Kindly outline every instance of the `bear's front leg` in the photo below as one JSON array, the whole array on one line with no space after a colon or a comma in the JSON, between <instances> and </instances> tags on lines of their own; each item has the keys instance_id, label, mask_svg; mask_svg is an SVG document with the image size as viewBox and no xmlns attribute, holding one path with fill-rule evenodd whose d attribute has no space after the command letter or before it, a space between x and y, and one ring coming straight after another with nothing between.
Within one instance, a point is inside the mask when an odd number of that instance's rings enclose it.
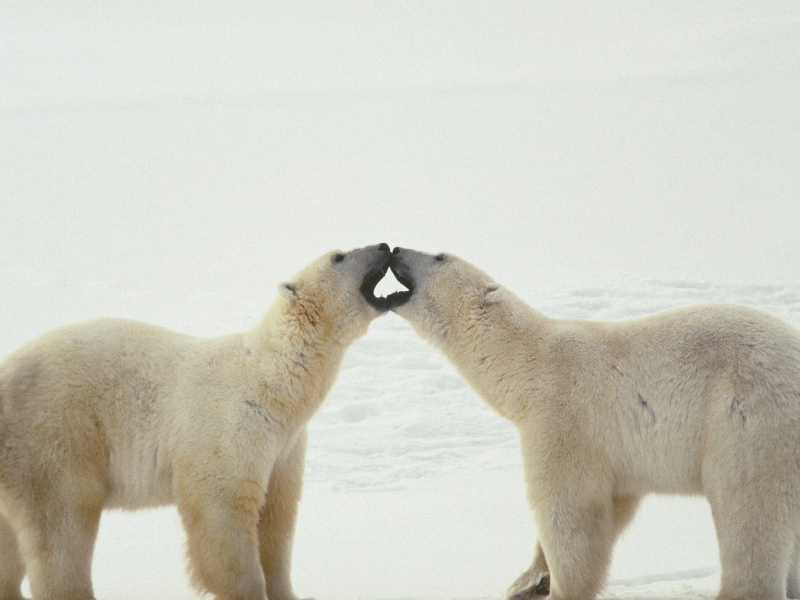
<instances>
[{"instance_id":1,"label":"bear's front leg","mask_svg":"<svg viewBox=\"0 0 800 600\"><path fill-rule=\"evenodd\" d=\"M26 572L25 565L21 556L16 535L10 524L4 517L0 516L0 600L24 600L20 590L21 585Z\"/></svg>"},{"instance_id":2,"label":"bear's front leg","mask_svg":"<svg viewBox=\"0 0 800 600\"><path fill-rule=\"evenodd\" d=\"M550 592L550 574L546 559L540 543L537 542L533 563L529 569L520 575L517 579L510 587L507 593L508 600L528 600L540 596L547 596Z\"/></svg>"},{"instance_id":3,"label":"bear's front leg","mask_svg":"<svg viewBox=\"0 0 800 600\"><path fill-rule=\"evenodd\" d=\"M273 467L265 502L261 514L258 529L261 562L266 581L268 600L298 600L293 591L290 574L292 545L298 506L301 494L307 439L307 433L304 427L297 435L293 443L286 448Z\"/></svg>"},{"instance_id":4,"label":"bear's front leg","mask_svg":"<svg viewBox=\"0 0 800 600\"><path fill-rule=\"evenodd\" d=\"M187 551L192 582L197 588L212 593L217 600L267 600L265 580L259 559L257 527L258 515L264 491L252 490L248 493L242 493L242 486L233 485L230 481L211 476L204 479L182 482L179 487L178 509L187 534Z\"/></svg>"},{"instance_id":5,"label":"bear's front leg","mask_svg":"<svg viewBox=\"0 0 800 600\"><path fill-rule=\"evenodd\" d=\"M611 498L604 499L587 497L576 489L574 494L566 493L562 490L552 501L535 506L540 539L543 551L546 556L550 574L550 600L593 600L605 582L614 541L614 530L613 503Z\"/></svg>"}]
</instances>

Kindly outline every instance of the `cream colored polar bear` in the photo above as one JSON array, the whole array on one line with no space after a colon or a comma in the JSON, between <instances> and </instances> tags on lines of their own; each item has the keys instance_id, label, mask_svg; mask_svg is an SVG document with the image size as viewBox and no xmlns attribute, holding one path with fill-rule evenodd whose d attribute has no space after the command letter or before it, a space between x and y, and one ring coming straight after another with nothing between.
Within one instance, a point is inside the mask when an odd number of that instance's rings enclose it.
<instances>
[{"instance_id":1,"label":"cream colored polar bear","mask_svg":"<svg viewBox=\"0 0 800 600\"><path fill-rule=\"evenodd\" d=\"M800 597L800 332L771 316L740 306L708 305L671 310L629 321L597 322L553 320L535 311L475 267L452 255L431 255L395 247L392 268L398 280L412 291L392 297L396 313L409 320L419 333L441 349L474 388L495 410L518 426L529 499L538 524L539 540L533 564L508 591L517 600L548 593L553 600L592 600L604 584L614 542L646 493L704 494L710 503L717 532L722 566L720 600L780 600Z\"/></svg>"},{"instance_id":2,"label":"cream colored polar bear","mask_svg":"<svg viewBox=\"0 0 800 600\"><path fill-rule=\"evenodd\" d=\"M93 546L103 508L135 509L176 503L187 533L190 574L198 588L225 600L294 600L290 577L290 554L306 448L306 424L334 382L346 347L366 331L371 321L389 308L386 299L374 297L374 288L387 269L391 254L386 243L345 253L331 252L312 263L287 284L260 324L248 332L214 339L198 339L140 323L108 319L57 329L23 347L0 365L0 600L20 600L20 584L27 571L34 600L90 600L93 596L90 574Z\"/></svg>"}]
</instances>

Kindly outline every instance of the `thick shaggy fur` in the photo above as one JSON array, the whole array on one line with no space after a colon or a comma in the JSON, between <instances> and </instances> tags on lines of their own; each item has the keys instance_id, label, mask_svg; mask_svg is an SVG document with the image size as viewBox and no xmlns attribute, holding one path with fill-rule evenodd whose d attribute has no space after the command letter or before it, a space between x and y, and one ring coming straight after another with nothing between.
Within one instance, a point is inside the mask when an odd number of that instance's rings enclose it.
<instances>
[{"instance_id":1,"label":"thick shaggy fur","mask_svg":"<svg viewBox=\"0 0 800 600\"><path fill-rule=\"evenodd\" d=\"M519 600L549 591L553 600L592 600L604 584L615 540L633 516L641 498L647 493L704 494L710 503L718 537L722 567L720 600L780 600L799 597L798 572L800 553L800 332L774 317L749 308L727 305L705 305L671 310L628 321L598 322L553 320L532 309L478 269L457 257L396 249L393 267L399 279L414 286L412 299L394 309L446 355L485 400L519 429L529 499L538 525L539 539L531 568L512 585L508 596Z\"/></svg>"},{"instance_id":2,"label":"thick shaggy fur","mask_svg":"<svg viewBox=\"0 0 800 600\"><path fill-rule=\"evenodd\" d=\"M306 442L305 426L334 382L345 350L380 312L367 303L359 289L366 274L384 269L389 257L387 245L322 256L281 288L281 295L258 326L248 332L214 339L198 339L140 323L116 320L96 321L57 329L23 347L0 365L0 600L20 600L20 584L27 571L34 600L90 600L93 596L90 577L92 552L101 512L105 508L135 509L176 503L188 536L188 558L193 582L201 590L227 600L295 600L290 579L291 545L302 480Z\"/></svg>"}]
</instances>

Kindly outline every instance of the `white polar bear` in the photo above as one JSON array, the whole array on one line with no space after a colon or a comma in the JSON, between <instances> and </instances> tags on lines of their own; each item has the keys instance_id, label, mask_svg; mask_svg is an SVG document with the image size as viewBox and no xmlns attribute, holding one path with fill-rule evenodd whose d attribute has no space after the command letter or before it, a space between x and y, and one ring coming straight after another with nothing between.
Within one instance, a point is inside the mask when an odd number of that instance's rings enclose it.
<instances>
[{"instance_id":1,"label":"white polar bear","mask_svg":"<svg viewBox=\"0 0 800 600\"><path fill-rule=\"evenodd\" d=\"M188 537L187 552L193 583L201 590L227 600L295 600L290 580L290 554L306 448L306 424L332 386L347 346L366 331L372 320L389 309L388 300L374 297L374 287L388 269L390 246L382 244L351 251L327 253L280 287L281 294L259 325L245 333L213 339L198 339L145 324L118 320L101 320L57 329L24 346L0 365L0 600L20 600L20 584L27 571L34 600L90 600L93 596L90 575L93 547L102 508L132 509L176 503Z\"/></svg>"},{"instance_id":2,"label":"white polar bear","mask_svg":"<svg viewBox=\"0 0 800 600\"><path fill-rule=\"evenodd\" d=\"M509 597L520 600L549 593L553 600L592 600L604 584L614 541L631 519L645 493L704 494L710 503L717 532L722 566L720 600L780 600L800 597L800 332L772 316L741 306L707 305L684 308L617 323L551 319L534 310L475 267L452 255L432 255L395 247L392 268L396 276L411 291L392 297L396 313L409 320L418 333L441 349L488 404L518 427L529 499L540 533L532 567L509 589Z\"/></svg>"}]
</instances>

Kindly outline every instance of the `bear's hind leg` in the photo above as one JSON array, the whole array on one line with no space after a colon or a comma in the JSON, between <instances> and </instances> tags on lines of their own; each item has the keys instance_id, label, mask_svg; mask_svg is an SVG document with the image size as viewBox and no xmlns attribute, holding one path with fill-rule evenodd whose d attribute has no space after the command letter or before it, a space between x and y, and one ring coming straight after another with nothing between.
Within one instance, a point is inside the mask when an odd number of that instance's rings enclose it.
<instances>
[{"instance_id":1,"label":"bear's hind leg","mask_svg":"<svg viewBox=\"0 0 800 600\"><path fill-rule=\"evenodd\" d=\"M735 491L728 489L725 495L709 497L719 545L721 568L721 589L717 600L785 600L789 569L795 535L776 517L781 511L780 507L771 506L769 501L749 496L752 490Z\"/></svg>"},{"instance_id":2,"label":"bear's hind leg","mask_svg":"<svg viewBox=\"0 0 800 600\"><path fill-rule=\"evenodd\" d=\"M46 507L35 507L41 511L27 516L28 525L19 534L19 543L27 568L32 595L37 600L94 600L91 579L92 556L102 510L102 505L51 504Z\"/></svg>"},{"instance_id":3,"label":"bear's hind leg","mask_svg":"<svg viewBox=\"0 0 800 600\"><path fill-rule=\"evenodd\" d=\"M304 429L299 434L293 445L277 460L272 472L264 506L261 514L258 528L259 534L260 558L266 581L268 600L297 600L292 587L290 575L292 544L299 500L300 500L307 442L307 435Z\"/></svg>"},{"instance_id":4,"label":"bear's hind leg","mask_svg":"<svg viewBox=\"0 0 800 600\"><path fill-rule=\"evenodd\" d=\"M615 497L613 501L614 525L614 539L617 540L631 522L642 500L641 496L622 496L620 497Z\"/></svg>"},{"instance_id":5,"label":"bear's hind leg","mask_svg":"<svg viewBox=\"0 0 800 600\"><path fill-rule=\"evenodd\" d=\"M23 600L20 588L25 574L25 567L19 549L15 533L8 522L0 515L0 600Z\"/></svg>"},{"instance_id":6,"label":"bear's hind leg","mask_svg":"<svg viewBox=\"0 0 800 600\"><path fill-rule=\"evenodd\" d=\"M791 600L800 600L800 531L796 531L794 539L794 546L788 572L786 588L787 598Z\"/></svg>"}]
</instances>

